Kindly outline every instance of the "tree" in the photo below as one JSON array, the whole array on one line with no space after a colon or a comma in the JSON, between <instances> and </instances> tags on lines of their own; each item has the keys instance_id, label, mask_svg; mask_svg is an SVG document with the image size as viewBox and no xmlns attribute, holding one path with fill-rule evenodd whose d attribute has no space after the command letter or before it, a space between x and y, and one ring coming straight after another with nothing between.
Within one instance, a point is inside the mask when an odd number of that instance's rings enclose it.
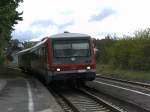
<instances>
[{"instance_id":1,"label":"tree","mask_svg":"<svg viewBox=\"0 0 150 112\"><path fill-rule=\"evenodd\" d=\"M115 43L115 40L111 39L110 36L106 36L108 37L105 37L105 39L98 40L97 38L96 43L96 47L98 50L97 55L96 53L96 58L98 63L104 64L108 63L109 59L108 49Z\"/></svg>"},{"instance_id":2,"label":"tree","mask_svg":"<svg viewBox=\"0 0 150 112\"><path fill-rule=\"evenodd\" d=\"M23 2L23 0L0 0L0 59L2 59L4 58L2 58L3 54L3 50L5 46L11 38L11 34L14 29L15 28L13 28L15 24L17 24L19 23L17 22L22 20L22 17L19 17L22 15L22 11L21 13L16 10L18 7L20 2ZM0 61L1 63L2 61L0 60Z\"/></svg>"}]
</instances>

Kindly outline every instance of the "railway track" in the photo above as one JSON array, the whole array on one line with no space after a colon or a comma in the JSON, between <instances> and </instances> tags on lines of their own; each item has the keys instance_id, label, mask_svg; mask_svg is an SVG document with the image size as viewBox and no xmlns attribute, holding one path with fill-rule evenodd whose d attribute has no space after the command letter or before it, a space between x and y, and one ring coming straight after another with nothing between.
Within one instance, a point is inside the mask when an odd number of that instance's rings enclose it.
<instances>
[{"instance_id":1,"label":"railway track","mask_svg":"<svg viewBox=\"0 0 150 112\"><path fill-rule=\"evenodd\" d=\"M124 80L114 79L102 77L98 76L95 81L91 82L90 81L86 83L86 86L94 89L99 91L99 92L109 96L114 97L114 98L127 103L132 105L136 108L138 108L144 112L150 112L150 89L148 88L149 86L147 83L145 88L145 83L144 85L140 83L137 84L137 81L136 83L132 82L128 81L130 82ZM142 111L137 111L140 112Z\"/></svg>"},{"instance_id":2,"label":"railway track","mask_svg":"<svg viewBox=\"0 0 150 112\"><path fill-rule=\"evenodd\" d=\"M132 81L120 79L107 77L98 75L97 78L105 79L119 82L129 84L131 84L136 86L140 86L141 87L150 89L150 84L149 83L145 83Z\"/></svg>"},{"instance_id":3,"label":"railway track","mask_svg":"<svg viewBox=\"0 0 150 112\"><path fill-rule=\"evenodd\" d=\"M150 110L147 108L143 107L143 104L139 105L139 104L133 101L129 101L129 98L124 95L121 95L121 98L119 94L122 92L119 93L118 91L118 95L113 93L112 91L112 94L110 90L108 94L105 90L103 92L103 88L101 92L101 88L98 89L97 87L95 88L87 86L84 87L84 88L89 91L90 91L90 95L91 94L99 98L100 98L105 101L110 102L117 107L121 108L121 109L126 111L127 112L150 112ZM135 100L139 100L137 99L139 98L135 99ZM115 89L116 93L117 93L117 92ZM129 96L131 96L130 94Z\"/></svg>"},{"instance_id":4,"label":"railway track","mask_svg":"<svg viewBox=\"0 0 150 112\"><path fill-rule=\"evenodd\" d=\"M84 89L74 89L66 88L68 89L64 88L66 89L52 89L52 93L55 97L57 101L61 106L63 108L64 112L127 112L122 109L121 109L110 103L92 94L86 90Z\"/></svg>"},{"instance_id":5,"label":"railway track","mask_svg":"<svg viewBox=\"0 0 150 112\"><path fill-rule=\"evenodd\" d=\"M103 83L104 83L116 86L123 88L130 89L132 91L133 90L134 91L138 91L143 93L150 94L150 84L138 82L124 80L120 79L112 78L101 76L97 76L96 81Z\"/></svg>"}]
</instances>

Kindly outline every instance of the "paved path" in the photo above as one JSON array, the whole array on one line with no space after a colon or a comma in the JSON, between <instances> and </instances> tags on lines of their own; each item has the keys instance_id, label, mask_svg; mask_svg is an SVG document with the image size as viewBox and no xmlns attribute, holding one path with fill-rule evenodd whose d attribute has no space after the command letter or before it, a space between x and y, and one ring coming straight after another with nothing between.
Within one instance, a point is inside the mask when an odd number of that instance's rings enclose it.
<instances>
[{"instance_id":1,"label":"paved path","mask_svg":"<svg viewBox=\"0 0 150 112\"><path fill-rule=\"evenodd\" d=\"M7 84L0 93L0 108L2 112L28 112L28 96L26 87L26 83L25 81L20 79L21 80L11 80L7 81Z\"/></svg>"},{"instance_id":2,"label":"paved path","mask_svg":"<svg viewBox=\"0 0 150 112\"><path fill-rule=\"evenodd\" d=\"M0 79L0 91L3 90L4 86L5 87L7 83L7 81L3 79Z\"/></svg>"},{"instance_id":3,"label":"paved path","mask_svg":"<svg viewBox=\"0 0 150 112\"><path fill-rule=\"evenodd\" d=\"M62 111L58 104L57 104L55 100L48 90L38 81L36 79L30 78L18 78L14 79L7 79L7 83L5 83L5 87L0 91L0 112L60 112Z\"/></svg>"}]
</instances>

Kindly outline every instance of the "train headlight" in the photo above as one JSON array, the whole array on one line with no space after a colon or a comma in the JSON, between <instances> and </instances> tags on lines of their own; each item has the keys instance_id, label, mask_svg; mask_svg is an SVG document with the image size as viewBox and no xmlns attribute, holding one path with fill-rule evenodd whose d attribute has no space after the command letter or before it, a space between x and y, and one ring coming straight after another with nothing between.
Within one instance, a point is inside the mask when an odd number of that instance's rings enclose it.
<instances>
[{"instance_id":1,"label":"train headlight","mask_svg":"<svg viewBox=\"0 0 150 112\"><path fill-rule=\"evenodd\" d=\"M60 71L60 68L55 69L58 71Z\"/></svg>"},{"instance_id":2,"label":"train headlight","mask_svg":"<svg viewBox=\"0 0 150 112\"><path fill-rule=\"evenodd\" d=\"M90 70L92 68L89 66L87 66L87 70Z\"/></svg>"}]
</instances>

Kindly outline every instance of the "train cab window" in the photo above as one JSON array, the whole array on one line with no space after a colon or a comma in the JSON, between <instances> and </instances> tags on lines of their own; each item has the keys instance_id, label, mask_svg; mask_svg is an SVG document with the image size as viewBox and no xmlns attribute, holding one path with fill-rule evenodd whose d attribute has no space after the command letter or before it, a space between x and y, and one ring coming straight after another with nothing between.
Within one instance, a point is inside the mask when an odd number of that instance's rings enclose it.
<instances>
[{"instance_id":1,"label":"train cab window","mask_svg":"<svg viewBox=\"0 0 150 112\"><path fill-rule=\"evenodd\" d=\"M73 54L71 55L76 56L89 56L89 52L90 54L89 49L89 43L73 43L72 46Z\"/></svg>"},{"instance_id":2,"label":"train cab window","mask_svg":"<svg viewBox=\"0 0 150 112\"><path fill-rule=\"evenodd\" d=\"M75 41L57 41L59 42L55 42L53 45L54 57L58 57L56 58L63 57L81 57L86 56L86 57L90 55L90 46L88 41L82 41L84 42L77 41L73 42Z\"/></svg>"},{"instance_id":3,"label":"train cab window","mask_svg":"<svg viewBox=\"0 0 150 112\"><path fill-rule=\"evenodd\" d=\"M73 43L72 46L73 49L89 49L89 44L87 43Z\"/></svg>"},{"instance_id":4,"label":"train cab window","mask_svg":"<svg viewBox=\"0 0 150 112\"><path fill-rule=\"evenodd\" d=\"M54 44L54 56L57 57L70 57L71 55L71 44L61 43L59 44Z\"/></svg>"}]
</instances>

